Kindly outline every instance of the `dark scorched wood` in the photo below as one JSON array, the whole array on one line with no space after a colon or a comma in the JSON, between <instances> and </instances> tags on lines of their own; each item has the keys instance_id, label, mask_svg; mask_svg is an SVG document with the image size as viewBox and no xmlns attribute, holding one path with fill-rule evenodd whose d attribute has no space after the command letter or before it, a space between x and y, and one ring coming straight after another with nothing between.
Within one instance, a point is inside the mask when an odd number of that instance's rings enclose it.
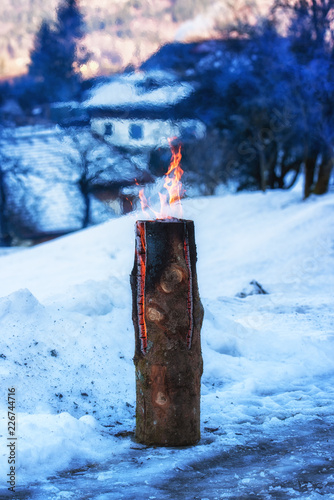
<instances>
[{"instance_id":1,"label":"dark scorched wood","mask_svg":"<svg viewBox=\"0 0 334 500\"><path fill-rule=\"evenodd\" d=\"M200 339L200 333L203 317L203 309L199 296L196 272L196 251L193 222L180 220L166 221L137 221L136 226L136 244L135 261L131 277L131 283L133 299L133 320L135 332L135 352L134 361L136 369L136 438L138 442L149 445L182 446L194 444L200 439L200 383L203 367Z\"/></svg>"}]
</instances>

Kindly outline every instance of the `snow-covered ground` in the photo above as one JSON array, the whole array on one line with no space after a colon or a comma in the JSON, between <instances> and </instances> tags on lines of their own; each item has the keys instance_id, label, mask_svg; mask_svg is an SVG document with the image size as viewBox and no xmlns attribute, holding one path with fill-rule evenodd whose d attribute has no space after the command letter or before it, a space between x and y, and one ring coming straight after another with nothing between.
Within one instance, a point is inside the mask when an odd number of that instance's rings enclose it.
<instances>
[{"instance_id":1,"label":"snow-covered ground","mask_svg":"<svg viewBox=\"0 0 334 500\"><path fill-rule=\"evenodd\" d=\"M55 241L0 257L0 374L1 378L0 409L0 497L20 499L171 499L239 499L334 498L334 311L334 193L303 202L300 186L288 192L245 193L184 201L185 217L195 219L198 254L198 279L205 315L202 333L204 372L202 380L202 438L198 446L185 448L146 448L132 440L135 423L134 346L129 279L134 257L134 221L141 216L132 214ZM7 391L12 386L16 391L17 433L16 494L7 491L8 456L7 439ZM248 295L255 287L248 284L254 279L269 293Z\"/></svg>"}]
</instances>

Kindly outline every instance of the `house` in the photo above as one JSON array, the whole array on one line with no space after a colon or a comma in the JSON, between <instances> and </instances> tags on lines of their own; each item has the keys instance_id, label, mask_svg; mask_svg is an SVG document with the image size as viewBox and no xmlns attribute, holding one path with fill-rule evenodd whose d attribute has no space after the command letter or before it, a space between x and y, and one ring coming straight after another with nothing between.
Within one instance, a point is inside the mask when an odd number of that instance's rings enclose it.
<instances>
[{"instance_id":1,"label":"house","mask_svg":"<svg viewBox=\"0 0 334 500\"><path fill-rule=\"evenodd\" d=\"M147 72L137 72L115 76L108 82L94 88L90 97L84 104L91 118L91 128L92 132L114 146L134 152L138 151L147 152L160 147L169 147L168 138L178 137L182 142L189 142L203 137L205 133L205 127L203 123L192 115L192 110L183 111L179 110L179 104L188 98L194 91L194 86L188 82L181 82L173 73L160 70Z\"/></svg>"}]
</instances>

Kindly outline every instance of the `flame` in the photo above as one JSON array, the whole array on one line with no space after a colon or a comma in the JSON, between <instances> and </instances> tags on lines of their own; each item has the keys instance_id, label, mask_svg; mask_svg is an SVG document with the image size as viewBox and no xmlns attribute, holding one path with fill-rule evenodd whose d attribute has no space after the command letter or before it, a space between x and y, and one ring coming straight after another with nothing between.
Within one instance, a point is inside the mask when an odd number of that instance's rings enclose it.
<instances>
[{"instance_id":1,"label":"flame","mask_svg":"<svg viewBox=\"0 0 334 500\"><path fill-rule=\"evenodd\" d=\"M145 210L150 208L148 204L148 202L146 198L144 193L144 189L143 188L139 191L139 195L142 211L145 212L147 211Z\"/></svg>"},{"instance_id":2,"label":"flame","mask_svg":"<svg viewBox=\"0 0 334 500\"><path fill-rule=\"evenodd\" d=\"M140 190L139 195L142 211L157 219L175 219L173 218L181 219L183 215L182 208L181 199L185 191L182 186L181 178L184 172L180 166L180 163L182 158L181 149L181 145L175 146L171 143L173 139L169 139L172 155L171 161L167 172L165 176L164 188L167 190L167 194L159 193L160 203L160 211L158 212L151 207L144 193L144 189Z\"/></svg>"},{"instance_id":3,"label":"flame","mask_svg":"<svg viewBox=\"0 0 334 500\"><path fill-rule=\"evenodd\" d=\"M182 160L181 149L181 145L179 145L177 149L171 145L171 140L170 142L172 153L172 159L168 170L166 174L164 187L166 188L169 194L169 201L170 205L177 202L181 202L181 198L184 193L182 186L181 178L184 172L180 166L181 158ZM172 173L174 177L169 177Z\"/></svg>"}]
</instances>

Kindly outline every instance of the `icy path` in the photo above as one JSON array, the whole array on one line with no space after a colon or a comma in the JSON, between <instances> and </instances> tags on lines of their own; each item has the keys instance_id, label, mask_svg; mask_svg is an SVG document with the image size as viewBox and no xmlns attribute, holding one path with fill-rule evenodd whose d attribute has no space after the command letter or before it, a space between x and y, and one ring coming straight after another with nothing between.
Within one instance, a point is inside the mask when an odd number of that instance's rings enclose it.
<instances>
[{"instance_id":1,"label":"icy path","mask_svg":"<svg viewBox=\"0 0 334 500\"><path fill-rule=\"evenodd\" d=\"M132 441L127 451L100 465L92 464L81 468L69 470L42 483L36 483L15 497L16 499L35 500L60 500L64 499L83 500L140 500L153 499L176 500L257 499L289 499L302 498L306 500L326 498L327 500L334 498L334 466L333 417L323 418L315 417L307 421L286 421L277 427L275 434L265 434L256 430L249 435L249 429L240 424L238 435L245 435L244 444L225 446L223 438L204 438L197 447L184 449L163 449L143 448ZM5 493L1 498L5 499L13 498Z\"/></svg>"}]
</instances>

